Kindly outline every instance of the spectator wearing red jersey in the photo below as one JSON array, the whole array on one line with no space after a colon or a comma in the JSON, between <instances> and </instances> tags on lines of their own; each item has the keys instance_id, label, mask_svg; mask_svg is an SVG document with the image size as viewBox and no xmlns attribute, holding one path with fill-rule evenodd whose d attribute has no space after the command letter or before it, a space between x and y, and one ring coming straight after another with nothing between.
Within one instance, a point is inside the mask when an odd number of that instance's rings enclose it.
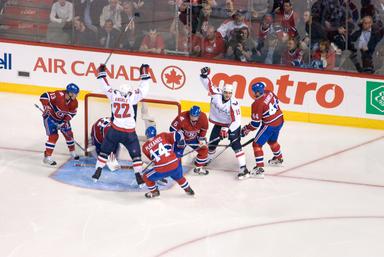
<instances>
[{"instance_id":1,"label":"spectator wearing red jersey","mask_svg":"<svg viewBox=\"0 0 384 257\"><path fill-rule=\"evenodd\" d=\"M296 26L298 20L298 16L296 12L294 12L291 2L289 0L285 0L283 6L283 10L279 13L276 16L276 21L280 23L282 27L284 32L287 33L289 37L293 38L297 38L299 35L297 31Z\"/></svg>"},{"instance_id":2,"label":"spectator wearing red jersey","mask_svg":"<svg viewBox=\"0 0 384 257\"><path fill-rule=\"evenodd\" d=\"M208 58L212 58L219 59L223 57L224 56L225 48L225 44L221 36L218 32L216 32L214 27L211 25L209 25L207 30L207 34L203 41L201 52L201 57Z\"/></svg>"},{"instance_id":3,"label":"spectator wearing red jersey","mask_svg":"<svg viewBox=\"0 0 384 257\"><path fill-rule=\"evenodd\" d=\"M177 50L190 53L190 55L195 56L196 56L200 55L201 47L201 38L195 34L191 34L191 27L189 26L183 26L179 35L177 45Z\"/></svg>"},{"instance_id":4,"label":"spectator wearing red jersey","mask_svg":"<svg viewBox=\"0 0 384 257\"><path fill-rule=\"evenodd\" d=\"M153 28L154 29L150 29L148 33L144 37L141 43L140 48L139 50L143 52L152 53L162 53L165 47L164 39L163 38L157 31L157 29Z\"/></svg>"},{"instance_id":5,"label":"spectator wearing red jersey","mask_svg":"<svg viewBox=\"0 0 384 257\"><path fill-rule=\"evenodd\" d=\"M331 70L335 68L336 55L335 50L331 47L330 42L329 40L321 40L319 45L319 49L314 52L313 56L313 60L321 61L322 63L322 67L326 70Z\"/></svg>"},{"instance_id":6,"label":"spectator wearing red jersey","mask_svg":"<svg viewBox=\"0 0 384 257\"><path fill-rule=\"evenodd\" d=\"M283 52L281 60L281 64L288 66L299 66L302 64L303 60L303 53L302 49L299 48L298 45L297 41L293 38L290 38L287 42L287 49Z\"/></svg>"}]
</instances>

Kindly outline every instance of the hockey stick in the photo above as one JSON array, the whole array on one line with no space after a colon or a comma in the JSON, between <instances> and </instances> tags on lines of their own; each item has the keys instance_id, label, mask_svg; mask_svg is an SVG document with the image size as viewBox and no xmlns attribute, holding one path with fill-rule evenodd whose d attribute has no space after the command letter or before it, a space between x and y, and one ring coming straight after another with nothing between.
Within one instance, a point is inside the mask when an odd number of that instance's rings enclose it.
<instances>
[{"instance_id":1,"label":"hockey stick","mask_svg":"<svg viewBox=\"0 0 384 257\"><path fill-rule=\"evenodd\" d=\"M218 141L216 140L220 140L220 137L218 137L214 139L209 142L205 145L199 145L197 148L193 149L190 151L182 155L182 157L184 157L196 151L205 146L208 146L212 144L212 143Z\"/></svg>"},{"instance_id":2,"label":"hockey stick","mask_svg":"<svg viewBox=\"0 0 384 257\"><path fill-rule=\"evenodd\" d=\"M131 17L129 21L124 30L121 31L119 36L115 44L114 48L118 47L122 38L123 34L126 33L126 32L133 21L135 17L140 17L140 15L137 11L136 13L135 11L134 16ZM113 51L112 49L109 55L105 61L104 64L106 66L113 53Z\"/></svg>"},{"instance_id":3,"label":"hockey stick","mask_svg":"<svg viewBox=\"0 0 384 257\"><path fill-rule=\"evenodd\" d=\"M84 153L85 151L85 150L75 139L74 142ZM43 113L44 113L43 109L37 104L34 104L34 106L38 109ZM60 132L65 133L63 131Z\"/></svg>"},{"instance_id":4,"label":"hockey stick","mask_svg":"<svg viewBox=\"0 0 384 257\"><path fill-rule=\"evenodd\" d=\"M74 166L77 167L95 167L95 164L89 163L75 163ZM121 165L120 168L123 169L131 169L134 167L131 165Z\"/></svg>"},{"instance_id":5,"label":"hockey stick","mask_svg":"<svg viewBox=\"0 0 384 257\"><path fill-rule=\"evenodd\" d=\"M240 140L241 136L238 137L229 144L225 146L225 148L213 158L211 159L207 165L207 166L209 165L223 153L230 147L232 146L232 144L238 140Z\"/></svg>"}]
</instances>

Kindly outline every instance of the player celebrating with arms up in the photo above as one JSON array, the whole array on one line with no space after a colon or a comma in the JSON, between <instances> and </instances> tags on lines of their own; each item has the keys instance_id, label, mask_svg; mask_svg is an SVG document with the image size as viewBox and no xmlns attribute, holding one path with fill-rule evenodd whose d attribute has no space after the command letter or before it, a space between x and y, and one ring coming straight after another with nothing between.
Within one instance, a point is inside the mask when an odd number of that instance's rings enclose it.
<instances>
[{"instance_id":1,"label":"player celebrating with arms up","mask_svg":"<svg viewBox=\"0 0 384 257\"><path fill-rule=\"evenodd\" d=\"M207 144L206 135L208 128L208 120L207 115L203 112L201 112L200 107L196 106L192 106L192 108L188 111L183 112L175 118L170 127L170 131L177 131L183 134L186 144L193 148L197 150L197 156L195 160L195 164L194 173L201 175L208 175L209 172L202 167L207 163L208 159L208 151ZM180 154L178 155L183 155L181 151Z\"/></svg>"},{"instance_id":2,"label":"player celebrating with arms up","mask_svg":"<svg viewBox=\"0 0 384 257\"><path fill-rule=\"evenodd\" d=\"M97 79L101 82L101 87L105 94L111 102L112 112L112 123L101 146L101 150L98 156L96 166L96 170L92 178L96 181L100 178L102 169L106 164L108 157L116 148L119 143L123 144L127 149L133 161L133 167L138 185L145 183L142 180L140 173L142 170L142 161L139 141L135 131L136 123L134 117L134 112L132 106L136 104L146 96L149 90L149 82L150 76L148 75L149 65L143 64L140 68L140 72L141 82L139 88L135 90L131 90L130 86L126 84L121 85L119 90L114 90L109 84L106 77L105 65L100 65Z\"/></svg>"},{"instance_id":3,"label":"player celebrating with arms up","mask_svg":"<svg viewBox=\"0 0 384 257\"><path fill-rule=\"evenodd\" d=\"M243 152L240 140L241 120L241 114L240 105L237 100L233 96L233 85L229 84L225 84L222 90L212 84L208 76L211 68L205 67L201 69L200 79L203 85L209 92L211 96L209 121L214 124L210 137L210 142L219 136L221 138L225 138L229 137L230 143L238 161L239 169L238 178L242 179L249 176L249 172L246 166L246 161L244 152ZM210 156L214 154L220 140L217 140L209 145L209 152Z\"/></svg>"},{"instance_id":4,"label":"player celebrating with arms up","mask_svg":"<svg viewBox=\"0 0 384 257\"><path fill-rule=\"evenodd\" d=\"M143 144L142 148L143 152L154 164L153 169L147 171L143 176L143 178L147 186L150 191L145 194L145 197L150 198L160 197L160 193L155 183L158 180L168 177L170 177L177 182L184 191L189 195L194 195L194 192L186 179L183 175L183 172L180 159L176 155L177 148L185 148L185 141L181 133L176 132L166 133L164 132L157 135L156 127L151 126L147 128L145 133L148 141Z\"/></svg>"},{"instance_id":5,"label":"player celebrating with arms up","mask_svg":"<svg viewBox=\"0 0 384 257\"><path fill-rule=\"evenodd\" d=\"M70 123L70 120L76 115L77 111L78 103L76 98L80 90L76 84L71 83L67 85L66 90L59 90L52 92L48 92L44 93L40 96L40 100L43 106L44 110L43 114L44 124L48 138L44 155L43 163L52 166L57 165L56 161L52 158L52 154L59 136L57 131L60 130L64 136L69 150L74 159L78 160L79 158L75 151L75 144L73 134Z\"/></svg>"},{"instance_id":6,"label":"player celebrating with arms up","mask_svg":"<svg viewBox=\"0 0 384 257\"><path fill-rule=\"evenodd\" d=\"M264 177L264 159L262 147L267 141L274 155L273 159L269 160L269 164L274 165L280 165L283 161L282 154L280 150L280 144L277 142L280 130L284 124L283 114L279 106L279 102L277 96L272 92L268 90L265 90L265 84L261 82L252 85L252 91L255 97L255 99L251 106L252 116L251 115L252 121L247 125L242 128L241 135L246 136L249 132L257 129L261 125L260 129L257 132L253 144L254 155L256 159L256 165L251 172L251 176L262 178Z\"/></svg>"}]
</instances>

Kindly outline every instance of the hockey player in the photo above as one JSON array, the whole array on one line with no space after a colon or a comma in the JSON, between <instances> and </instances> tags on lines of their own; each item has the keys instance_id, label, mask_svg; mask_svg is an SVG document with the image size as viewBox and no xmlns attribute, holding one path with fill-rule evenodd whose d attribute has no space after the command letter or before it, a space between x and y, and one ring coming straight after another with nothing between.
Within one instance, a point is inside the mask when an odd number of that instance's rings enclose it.
<instances>
[{"instance_id":1,"label":"hockey player","mask_svg":"<svg viewBox=\"0 0 384 257\"><path fill-rule=\"evenodd\" d=\"M96 154L99 155L101 150L101 146L108 131L111 126L111 118L109 117L99 118L92 126L91 135L92 145L94 145ZM120 166L117 160L117 153L119 149L119 144L117 144L116 147L108 157L107 165L110 170L112 171L116 170L120 168Z\"/></svg>"},{"instance_id":2,"label":"hockey player","mask_svg":"<svg viewBox=\"0 0 384 257\"><path fill-rule=\"evenodd\" d=\"M208 128L208 120L207 115L203 112L201 112L200 107L196 106L192 106L192 108L188 111L183 112L175 118L170 127L170 132L176 131L183 134L185 140L187 145L194 149L197 149L197 156L195 160L195 164L194 173L201 175L208 175L209 172L203 166L207 163L208 159L208 151L206 135ZM181 156L183 153L184 147L181 152L176 154Z\"/></svg>"},{"instance_id":3,"label":"hockey player","mask_svg":"<svg viewBox=\"0 0 384 257\"><path fill-rule=\"evenodd\" d=\"M127 149L133 161L133 167L138 185L144 184L140 173L142 170L142 161L139 141L135 129L136 123L134 118L134 114L132 106L136 104L146 96L149 90L149 81L150 77L148 74L149 65L143 64L140 68L140 72L141 82L139 88L135 90L131 90L130 86L126 84L121 85L119 90L114 90L109 84L106 77L105 65L100 65L97 79L101 82L101 87L105 94L111 102L112 114L112 123L101 146L101 150L98 156L96 166L96 170L92 178L96 181L100 178L102 170L106 163L109 155L113 152L119 143L123 144Z\"/></svg>"},{"instance_id":4,"label":"hockey player","mask_svg":"<svg viewBox=\"0 0 384 257\"><path fill-rule=\"evenodd\" d=\"M265 90L265 84L261 82L252 85L252 91L255 97L255 99L251 106L252 116L251 115L252 121L247 125L242 128L241 133L242 137L247 135L251 131L258 129L253 144L254 155L256 160L256 165L251 172L251 176L262 178L264 177L264 159L262 147L266 142L269 144L274 156L268 163L272 165L278 165L282 163L283 159L279 143L277 142L280 130L284 124L283 114L279 106L279 101L276 95L272 92L268 90Z\"/></svg>"},{"instance_id":5,"label":"hockey player","mask_svg":"<svg viewBox=\"0 0 384 257\"><path fill-rule=\"evenodd\" d=\"M154 183L158 180L168 177L170 177L177 182L184 191L189 195L194 195L194 192L186 179L183 175L183 172L180 159L176 155L177 148L184 148L186 145L182 135L177 132L166 133L164 132L157 135L156 128L151 126L146 129L145 134L148 140L148 141L143 144L142 149L143 152L154 164L153 168L144 173L143 178L147 186L150 191L145 194L145 197L150 198L160 197L160 193L156 184Z\"/></svg>"},{"instance_id":6,"label":"hockey player","mask_svg":"<svg viewBox=\"0 0 384 257\"><path fill-rule=\"evenodd\" d=\"M76 115L77 111L78 103L76 98L80 90L77 84L71 83L67 85L65 90L59 90L52 92L45 92L39 97L44 109L43 114L44 125L48 139L45 145L46 147L44 154L43 164L44 163L51 166L57 165L56 161L52 158L52 154L59 136L57 131L60 130L64 137L71 155L77 161L79 158L75 151L75 146L73 134L70 123L70 120Z\"/></svg>"},{"instance_id":7,"label":"hockey player","mask_svg":"<svg viewBox=\"0 0 384 257\"><path fill-rule=\"evenodd\" d=\"M211 68L205 67L201 69L200 79L203 85L209 92L211 96L209 120L214 124L210 137L210 142L219 136L222 139L229 137L231 147L235 153L239 167L238 179L242 179L249 176L249 172L246 166L246 161L244 152L243 152L240 140L241 120L241 112L239 103L233 96L233 85L229 84L225 84L222 90L212 84L208 76ZM214 153L220 140L218 140L209 145L209 154L211 157Z\"/></svg>"}]
</instances>

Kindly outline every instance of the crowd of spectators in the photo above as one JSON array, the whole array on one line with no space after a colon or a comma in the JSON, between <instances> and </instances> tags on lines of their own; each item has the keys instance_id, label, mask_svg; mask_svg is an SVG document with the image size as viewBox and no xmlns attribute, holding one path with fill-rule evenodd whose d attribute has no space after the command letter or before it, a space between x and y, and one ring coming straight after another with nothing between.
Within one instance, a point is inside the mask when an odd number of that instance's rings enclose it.
<instances>
[{"instance_id":1,"label":"crowd of spectators","mask_svg":"<svg viewBox=\"0 0 384 257\"><path fill-rule=\"evenodd\" d=\"M328 70L354 70L358 72L373 73L383 70L383 62L384 48L382 42L384 31L384 0L217 0L57 0L52 6L46 41L106 48L115 48L152 53L169 54L180 54L197 57L224 59L246 62L250 62Z\"/></svg>"}]
</instances>

